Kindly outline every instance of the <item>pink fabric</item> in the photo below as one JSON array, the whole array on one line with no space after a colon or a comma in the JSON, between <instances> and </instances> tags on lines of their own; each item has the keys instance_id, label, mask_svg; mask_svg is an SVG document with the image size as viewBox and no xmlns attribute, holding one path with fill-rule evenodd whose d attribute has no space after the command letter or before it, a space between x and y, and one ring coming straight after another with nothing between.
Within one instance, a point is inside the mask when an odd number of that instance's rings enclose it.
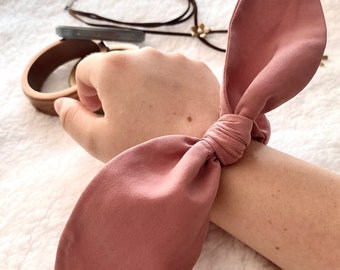
<instances>
[{"instance_id":1,"label":"pink fabric","mask_svg":"<svg viewBox=\"0 0 340 270\"><path fill-rule=\"evenodd\" d=\"M179 135L156 138L128 150L109 162L90 184L80 198L63 232L58 248L55 269L158 269L191 269L199 256L207 233L209 221L209 213L218 188L221 169L221 164L226 165L234 163L241 158L252 137L265 143L269 137L269 124L264 114L296 95L311 79L318 67L324 50L326 37L325 23L319 0L240 0L237 4L230 26L224 79L221 95L221 117L206 133L204 138L192 138Z\"/></svg>"}]
</instances>

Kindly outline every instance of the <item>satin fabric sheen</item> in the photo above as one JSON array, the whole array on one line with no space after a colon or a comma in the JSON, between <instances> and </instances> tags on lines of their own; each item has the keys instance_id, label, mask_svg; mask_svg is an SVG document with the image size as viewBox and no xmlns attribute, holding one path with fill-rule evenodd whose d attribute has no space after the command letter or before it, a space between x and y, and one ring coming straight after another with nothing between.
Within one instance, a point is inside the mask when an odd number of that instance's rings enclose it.
<instances>
[{"instance_id":1,"label":"satin fabric sheen","mask_svg":"<svg viewBox=\"0 0 340 270\"><path fill-rule=\"evenodd\" d=\"M268 142L270 131L269 124L264 114L293 97L305 87L318 68L326 44L326 29L321 5L318 0L239 0L230 23L223 84L221 90L221 118L208 129L203 138L192 138L180 135L162 137L151 140L127 150L106 164L85 190L74 209L61 237L56 258L55 269L156 269L192 269L199 256L207 233L209 222L209 213L217 192L222 165L232 164L241 158L252 138L264 143Z\"/></svg>"}]
</instances>

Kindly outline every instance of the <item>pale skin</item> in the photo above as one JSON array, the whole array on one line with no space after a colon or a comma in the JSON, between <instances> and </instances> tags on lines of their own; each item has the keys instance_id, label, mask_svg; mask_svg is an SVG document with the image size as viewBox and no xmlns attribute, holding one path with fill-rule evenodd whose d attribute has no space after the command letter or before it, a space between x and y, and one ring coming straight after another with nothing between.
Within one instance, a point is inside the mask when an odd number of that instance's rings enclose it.
<instances>
[{"instance_id":1,"label":"pale skin","mask_svg":"<svg viewBox=\"0 0 340 270\"><path fill-rule=\"evenodd\" d=\"M81 146L97 159L106 162L130 147L152 138L170 134L184 134L189 136L202 137L210 125L219 118L219 83L208 67L200 61L190 60L179 54L164 54L149 48L134 51L91 55L83 60L77 68L77 84L81 102L69 99L60 99L55 105L64 128ZM210 220L284 269L340 269L340 179L338 175L287 155L259 143L252 142L241 160L231 166L223 167L219 191L211 212ZM93 112L102 106L105 116L99 116Z\"/></svg>"}]
</instances>

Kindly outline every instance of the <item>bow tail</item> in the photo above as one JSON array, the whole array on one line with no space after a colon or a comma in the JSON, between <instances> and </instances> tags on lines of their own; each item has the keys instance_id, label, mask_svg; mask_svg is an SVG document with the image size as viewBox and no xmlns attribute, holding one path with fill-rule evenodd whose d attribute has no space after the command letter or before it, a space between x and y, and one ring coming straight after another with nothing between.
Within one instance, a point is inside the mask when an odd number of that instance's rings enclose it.
<instances>
[{"instance_id":1,"label":"bow tail","mask_svg":"<svg viewBox=\"0 0 340 270\"><path fill-rule=\"evenodd\" d=\"M191 269L194 265L199 256L208 230L210 209L217 192L221 168L218 161L203 144L183 136L173 136L155 139L131 149L111 161L106 166L89 185L80 198L63 232L57 252L56 269L158 269Z\"/></svg>"}]
</instances>

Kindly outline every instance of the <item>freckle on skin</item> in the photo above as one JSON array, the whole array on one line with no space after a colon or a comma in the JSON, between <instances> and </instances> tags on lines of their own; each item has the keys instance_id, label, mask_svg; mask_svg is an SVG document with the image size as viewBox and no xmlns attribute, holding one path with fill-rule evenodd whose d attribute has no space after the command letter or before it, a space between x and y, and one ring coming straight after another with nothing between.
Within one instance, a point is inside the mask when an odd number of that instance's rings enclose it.
<instances>
[{"instance_id":1,"label":"freckle on skin","mask_svg":"<svg viewBox=\"0 0 340 270\"><path fill-rule=\"evenodd\" d=\"M277 246L274 248L277 250L281 249Z\"/></svg>"},{"instance_id":2,"label":"freckle on skin","mask_svg":"<svg viewBox=\"0 0 340 270\"><path fill-rule=\"evenodd\" d=\"M190 114L187 118L188 122L191 122L192 120L192 118Z\"/></svg>"}]
</instances>

